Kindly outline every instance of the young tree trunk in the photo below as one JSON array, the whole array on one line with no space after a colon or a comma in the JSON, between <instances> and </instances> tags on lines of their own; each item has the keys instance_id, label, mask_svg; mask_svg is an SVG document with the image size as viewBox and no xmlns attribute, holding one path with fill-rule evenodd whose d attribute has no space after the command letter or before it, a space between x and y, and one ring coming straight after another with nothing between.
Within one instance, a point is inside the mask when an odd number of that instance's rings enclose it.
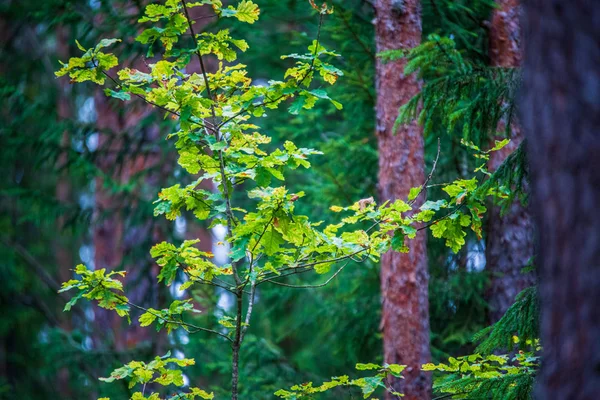
<instances>
[{"instance_id":1,"label":"young tree trunk","mask_svg":"<svg viewBox=\"0 0 600 400\"><path fill-rule=\"evenodd\" d=\"M528 138L533 198L540 255L541 338L543 347L543 361L537 387L537 399L597 399L600 391L600 276L600 147L600 8L594 2L557 0L531 0L526 3L526 55L524 73L522 120Z\"/></svg>"},{"instance_id":2,"label":"young tree trunk","mask_svg":"<svg viewBox=\"0 0 600 400\"><path fill-rule=\"evenodd\" d=\"M524 274L520 272L533 255L533 222L529 212L519 201L515 201L505 215L501 216L500 207L490 205L486 244L486 257L488 269L491 273L491 280L487 295L490 308L489 317L491 323L496 323L513 303L516 295L536 282L533 273ZM520 27L520 6L518 0L497 0L498 7L493 12L490 34L490 59L492 67L518 68L521 62ZM491 153L487 168L493 173L502 163L519 145L523 139L521 129L515 121L511 125L511 143L502 149ZM504 133L506 125L504 121L498 125L498 133ZM499 135L493 139L502 140L503 136Z\"/></svg>"},{"instance_id":3,"label":"young tree trunk","mask_svg":"<svg viewBox=\"0 0 600 400\"><path fill-rule=\"evenodd\" d=\"M430 357L428 294L428 278L425 231L421 231L410 243L410 252L405 255L391 251L382 256L381 273L381 286L383 302L382 323L384 342L384 360L388 363L405 364L404 379L393 379L389 383L395 390L404 393L407 400L420 400L429 399L431 394L431 377L420 370L421 364L428 362ZM378 60L376 65L377 83L377 131L379 155L379 188L381 200L406 199L410 188L422 185L424 181L424 155L422 130L416 123L400 126L394 135L393 127L399 108L420 91L420 84L413 75L404 75L405 60L384 64ZM377 51L402 48L407 49L417 46L421 39L421 27L420 4L418 0L395 1L391 0L378 0L375 5L376 11L376 39Z\"/></svg>"}]
</instances>

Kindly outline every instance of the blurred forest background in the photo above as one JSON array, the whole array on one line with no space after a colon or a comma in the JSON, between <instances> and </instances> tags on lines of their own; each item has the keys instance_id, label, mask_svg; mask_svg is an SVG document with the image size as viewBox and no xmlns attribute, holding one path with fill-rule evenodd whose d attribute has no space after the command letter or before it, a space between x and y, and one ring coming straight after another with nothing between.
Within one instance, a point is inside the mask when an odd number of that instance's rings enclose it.
<instances>
[{"instance_id":1,"label":"blurred forest background","mask_svg":"<svg viewBox=\"0 0 600 400\"><path fill-rule=\"evenodd\" d=\"M168 352L196 358L196 365L186 370L186 375L221 399L229 382L230 355L221 351L216 338L177 331L168 334L128 325L114 314L86 303L63 314L67 296L57 293L61 283L71 278L75 264L83 263L91 268L127 269L128 295L137 302L159 308L178 296L176 289L156 286L157 267L148 252L156 242L200 238L202 248L219 256L216 245L225 235L184 215L173 222L154 217L153 203L160 188L178 183L181 175L174 150L164 139L176 123L153 111L141 101L119 102L90 85L74 85L53 75L62 61L79 54L75 40L88 47L106 37L134 37L145 0L5 0L0 3L0 161L0 399L94 399L105 396L130 397L126 385L106 385L97 379L132 359L144 359ZM485 150L493 146L494 140L510 136L513 142L487 162L491 172L504 165L503 178L513 190L502 206L489 204L481 238L469 233L461 250L456 254L439 239L428 237L426 258L429 272L428 297L431 360L435 363L476 351L473 335L501 319L519 292L535 284L533 260L533 225L528 209L528 183L522 181L526 165L520 130L513 121L515 92L521 81L515 70L520 64L520 49L506 55L493 36L518 45L519 30L505 21L518 16L516 2L484 0L425 0L421 2L422 43L435 43L423 61L415 60L425 100L441 79L452 87L468 86L465 76L477 76L482 84L468 93L444 93L473 115L447 115L450 106L432 97L424 128L424 171L436 170L428 184L429 198L439 198L439 184L470 176L481 163L461 141L467 140ZM328 94L345 105L340 112L328 103L318 103L315 110L294 115L275 110L263 125L277 147L290 138L299 146L321 149L327 157L314 157L312 170L297 171L286 180L291 192L305 190L307 197L298 207L305 214L329 219L329 205L349 205L362 198L379 197L378 104L376 69L388 58L392 64L398 55L382 53L376 45L375 2L367 0L334 0L335 12L325 20L321 34L322 44L342 54L339 65L344 75ZM380 265L368 262L350 266L325 288L296 291L271 285L261 290L242 363L243 398L269 399L276 390L304 381L320 382L346 372L359 362L384 362ZM255 0L262 10L259 24L240 26L194 14L204 30L230 28L232 35L245 38L251 48L241 58L256 82L266 81L290 65L278 55L304 50L315 37L318 21L305 0ZM231 306L231 299L216 290L190 292L202 313L205 326L215 326L214 316ZM127 64L143 69L148 61L140 44L129 39L122 46ZM530 337L538 337L537 313L528 320ZM446 40L450 40L460 58L445 59ZM476 117L488 111L496 114L488 119ZM503 112L489 111L495 107L501 102ZM500 6L504 16L495 18Z\"/></svg>"}]
</instances>

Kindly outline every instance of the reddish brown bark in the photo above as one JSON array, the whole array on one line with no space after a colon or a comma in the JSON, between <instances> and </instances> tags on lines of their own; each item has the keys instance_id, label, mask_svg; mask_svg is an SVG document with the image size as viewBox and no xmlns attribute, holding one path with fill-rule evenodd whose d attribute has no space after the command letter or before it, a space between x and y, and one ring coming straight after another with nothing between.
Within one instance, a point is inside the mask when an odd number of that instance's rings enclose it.
<instances>
[{"instance_id":1,"label":"reddish brown bark","mask_svg":"<svg viewBox=\"0 0 600 400\"><path fill-rule=\"evenodd\" d=\"M105 178L98 176L95 183L95 202L93 235L95 268L100 269L104 268L109 271L116 270L120 268L123 258L123 243L124 225L117 200L105 187ZM98 151L102 153L98 161L98 166L102 173L120 182L119 173L114 170L117 166L117 154L122 151L122 140L117 136L123 131L123 122L115 111L111 108L109 100L100 92L95 97L97 120L97 127L100 131L98 143ZM95 320L99 327L106 332L110 329L116 350L122 350L126 348L125 336L121 332L121 319L113 312L97 308L95 308Z\"/></svg>"},{"instance_id":2,"label":"reddish brown bark","mask_svg":"<svg viewBox=\"0 0 600 400\"><path fill-rule=\"evenodd\" d=\"M138 206L140 191L134 190L131 194L113 193L107 186L106 180L113 181L117 184L128 184L134 179L144 179L136 175L155 166L160 160L159 153L138 153L137 146L131 146L134 132L138 137L134 140L141 140L141 134L150 142L157 141L159 137L158 127L151 127L143 132L139 132L138 124L152 110L143 103L128 102L126 112L120 112L117 101L106 97L102 92L98 92L95 98L97 117L97 127L101 131L98 144L98 166L104 175L96 178L94 231L95 267L109 270L122 269L127 271L127 295L133 303L147 305L147 300L157 296L149 296L155 282L150 271L143 264L149 260L126 260L125 257L144 241L145 237L152 234L152 221L140 221L134 224L129 214ZM151 339L152 332L135 324L123 331L122 326L123 320L113 312L97 309L98 323L105 328L111 326L115 349L120 350L134 347L144 340ZM135 186L144 185L141 180Z\"/></svg>"},{"instance_id":3,"label":"reddish brown bark","mask_svg":"<svg viewBox=\"0 0 600 400\"><path fill-rule=\"evenodd\" d=\"M62 135L60 146L63 149L59 155L56 167L59 172L59 175L55 192L57 201L62 204L67 204L72 202L72 189L67 169L68 155L68 150L71 144L69 131L65 129ZM74 262L71 249L67 246L65 238L65 227L66 221L64 216L59 216L56 222L58 234L54 245L57 268L57 276L59 282L64 282L70 279L71 271ZM70 86L66 80L57 80L58 89L57 108L57 115L59 120L65 121L73 118L73 112L70 100ZM58 27L56 32L57 46L57 53L60 59L69 59L68 33L66 27ZM64 314L64 329L69 329L68 315Z\"/></svg>"},{"instance_id":4,"label":"reddish brown bark","mask_svg":"<svg viewBox=\"0 0 600 400\"><path fill-rule=\"evenodd\" d=\"M520 7L519 0L496 0L497 6L494 10L490 27L490 61L493 66L504 67L516 67L520 66L522 57L520 23Z\"/></svg>"},{"instance_id":5,"label":"reddish brown bark","mask_svg":"<svg viewBox=\"0 0 600 400\"><path fill-rule=\"evenodd\" d=\"M402 254L390 251L382 257L381 272L381 287L383 300L382 323L384 342L384 360L388 363L405 364L404 380L394 379L388 382L394 389L405 394L407 400L428 399L431 395L431 377L419 368L430 359L428 296L428 279L426 245L426 237L423 230L410 243L410 253ZM377 83L377 131L379 155L379 188L381 200L406 199L410 188L420 186L424 181L424 155L422 131L416 122L400 126L394 135L393 127L399 108L420 91L420 84L414 76L403 74L405 60L385 64L378 60L376 65ZM417 46L421 39L421 27L420 4L417 0L396 1L390 0L378 0L376 4L376 43L378 52L391 49L408 49Z\"/></svg>"},{"instance_id":6,"label":"reddish brown bark","mask_svg":"<svg viewBox=\"0 0 600 400\"><path fill-rule=\"evenodd\" d=\"M497 322L512 304L517 294L535 283L535 277L533 273L524 274L520 272L533 255L533 223L529 211L516 200L505 215L501 215L500 207L490 206L486 246L486 258L488 270L492 273L487 297L490 308L489 317L491 323ZM521 57L520 32L520 8L518 0L497 0L498 8L494 9L490 31L490 64L495 67L516 68L520 66ZM502 149L491 153L488 167L491 172L495 171L502 163L519 145L524 137L517 123L513 122L511 126L511 143ZM505 132L505 122L501 122L498 127L498 132ZM501 140L503 136L499 135L493 139Z\"/></svg>"},{"instance_id":7,"label":"reddish brown bark","mask_svg":"<svg viewBox=\"0 0 600 400\"><path fill-rule=\"evenodd\" d=\"M55 253L57 278L58 282L67 282L71 276L71 270L74 266L74 262L72 250L68 244L69 240L65 231L66 219L62 214L56 221L57 233L53 247ZM68 150L71 144L69 131L65 130L62 135L60 145L62 149L56 167L59 172L55 193L57 201L62 204L72 203L72 189L67 169L68 155ZM70 120L74 116L70 100L70 86L66 80L58 80L57 116L59 120ZM69 39L68 30L62 26L57 28L56 34L57 46L57 54L61 60L69 59ZM69 372L67 368L61 368L58 372L59 389L62 396L66 398L72 396L69 384ZM66 331L70 331L72 327L70 315L66 313L58 312L60 319L60 328Z\"/></svg>"},{"instance_id":8,"label":"reddish brown bark","mask_svg":"<svg viewBox=\"0 0 600 400\"><path fill-rule=\"evenodd\" d=\"M143 241L141 237L147 235L154 235L158 242L165 239L160 229L153 229L151 221L144 221L134 226L124 209L137 207L137 191L131 196L114 195L106 187L105 178L99 177L96 180L96 209L94 233L95 261L96 268L105 268L110 271L118 267L128 271L126 282L135 282L135 285L128 285L127 295L132 302L146 306L149 298L155 299L160 303L160 295L153 296L148 294L155 289L155 277L159 273L155 264L152 273L142 269L145 260L130 263L123 265L125 256ZM97 127L101 131L97 151L106 153L98 158L98 166L105 176L123 185L134 179L145 179L135 176L157 166L161 161L161 154L157 152L153 154L137 154L135 149L128 148L126 142L140 140L139 135L144 135L147 142L152 143L161 140L160 133L157 127L151 127L140 133L138 125L150 113L156 113L157 109L137 100L123 104L106 96L100 90L95 97L97 117ZM122 330L122 319L113 312L97 309L99 326L112 327L112 336L117 350L134 347L142 341L150 339L153 331L134 324L128 327L126 331ZM211 238L208 231L199 227L190 221L186 238L201 238L200 248L211 251ZM172 173L168 162L161 171L146 178L156 184L165 180L167 175ZM133 60L125 60L125 65L144 71L148 69L145 61L141 59ZM206 15L207 7L197 7L191 12L194 18ZM197 23L200 28L211 22L204 18ZM160 336L154 344L161 347L160 340L165 338ZM102 14L97 16L98 24L102 24ZM189 68L194 69L193 61Z\"/></svg>"},{"instance_id":9,"label":"reddish brown bark","mask_svg":"<svg viewBox=\"0 0 600 400\"><path fill-rule=\"evenodd\" d=\"M595 2L579 0L528 0L525 4L526 52L522 94L522 121L528 137L528 154L532 179L533 202L539 247L541 318L541 338L543 349L543 360L538 380L536 399L551 399L590 400L599 398L600 388L600 215L598 211L600 201L600 9Z\"/></svg>"},{"instance_id":10,"label":"reddish brown bark","mask_svg":"<svg viewBox=\"0 0 600 400\"><path fill-rule=\"evenodd\" d=\"M148 271L142 269L144 260L125 264L125 256L143 241L143 237L152 233L149 229L151 225L150 221L141 221L140 225L133 226L126 209L136 209L139 195L136 190L130 195L126 196L120 193L112 193L105 180L113 181L117 184L128 184L139 173L154 166L159 160L158 155L136 154L135 147L124 145L129 139L125 136L137 131L136 126L148 111L148 107L139 104L128 104L126 113L120 114L116 101L106 97L102 92L98 92L95 98L97 117L97 127L101 131L98 144L98 166L104 175L96 177L95 188L95 209L93 238L95 253L94 261L96 269L103 268L110 270L122 269L128 272L126 283L133 281L134 285L127 285L127 296L135 303L144 303L150 289L154 282L149 276ZM151 331L133 324L123 331L123 319L117 316L115 312L97 309L96 314L97 323L104 329L111 328L115 349L122 350L134 347L142 341L151 338ZM153 138L158 140L158 132L154 132Z\"/></svg>"}]
</instances>

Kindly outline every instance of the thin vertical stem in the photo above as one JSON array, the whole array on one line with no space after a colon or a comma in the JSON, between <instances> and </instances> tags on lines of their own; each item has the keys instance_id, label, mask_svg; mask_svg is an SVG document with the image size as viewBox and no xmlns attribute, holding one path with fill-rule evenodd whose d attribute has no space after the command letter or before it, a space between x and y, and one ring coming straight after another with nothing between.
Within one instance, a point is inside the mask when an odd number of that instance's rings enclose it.
<instances>
[{"instance_id":1,"label":"thin vertical stem","mask_svg":"<svg viewBox=\"0 0 600 400\"><path fill-rule=\"evenodd\" d=\"M217 122L217 118L212 91L211 91L205 65L202 56L198 47L198 43L185 0L181 0L185 16L187 20L190 32L196 48L195 52L199 61L202 74L207 91L208 98L211 102L210 108L213 121L210 128L216 140L220 141L222 139L220 135L220 126ZM218 150L221 181L223 188L223 195L225 199L226 206L227 226L227 236L231 235L232 228L235 223L234 215L233 215L229 190L227 183L227 177L225 171L225 164L223 156L223 150ZM232 262L232 267L234 278L237 285L241 285L241 280L238 273L236 264ZM208 127L210 125L206 124L204 125Z\"/></svg>"},{"instance_id":2,"label":"thin vertical stem","mask_svg":"<svg viewBox=\"0 0 600 400\"><path fill-rule=\"evenodd\" d=\"M236 314L236 326L235 337L232 349L232 400L238 400L238 393L239 371L239 356L241 344L242 334L242 317L243 295L243 291L240 287L236 294L237 301L236 302L237 313Z\"/></svg>"}]
</instances>

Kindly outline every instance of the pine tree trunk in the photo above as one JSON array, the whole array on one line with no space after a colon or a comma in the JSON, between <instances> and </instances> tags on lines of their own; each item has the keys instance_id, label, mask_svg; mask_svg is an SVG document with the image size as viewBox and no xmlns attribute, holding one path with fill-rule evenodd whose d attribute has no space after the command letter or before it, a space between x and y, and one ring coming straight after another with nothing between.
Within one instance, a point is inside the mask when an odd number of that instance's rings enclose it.
<instances>
[{"instance_id":1,"label":"pine tree trunk","mask_svg":"<svg viewBox=\"0 0 600 400\"><path fill-rule=\"evenodd\" d=\"M67 282L71 277L71 269L75 266L71 243L72 237L67 236L66 221L65 216L61 215L56 220L57 233L53 247L55 251L57 282ZM56 168L59 174L55 192L57 202L66 205L72 202L72 188L68 173L68 150L71 145L71 138L70 133L66 128L61 137L60 146L64 149L59 156ZM66 80L58 80L57 116L61 121L73 119L73 112L70 100L70 86ZM58 26L56 31L57 49L57 54L61 60L69 59L69 38L68 29L63 26ZM72 396L69 383L70 376L68 368L62 368L57 371L60 394L66 399ZM73 328L70 314L58 312L61 329L68 332Z\"/></svg>"},{"instance_id":2,"label":"pine tree trunk","mask_svg":"<svg viewBox=\"0 0 600 400\"><path fill-rule=\"evenodd\" d=\"M428 362L430 357L428 294L428 278L425 231L421 231L409 245L411 250L407 255L390 251L382 257L381 272L381 287L383 300L382 323L384 342L384 362L408 365L404 373L405 380L393 379L389 383L395 390L404 393L407 400L425 400L431 397L431 380L429 375L420 370L421 364ZM420 84L413 75L407 76L403 73L405 60L384 64L378 60L376 65L377 83L377 131L379 154L379 188L381 200L406 199L410 188L420 186L424 181L424 155L422 130L416 123L400 126L394 135L393 126L400 106L404 104L420 90ZM417 46L421 39L421 27L420 4L418 0L395 1L391 0L377 0L376 5L376 37L377 51L403 48L407 49Z\"/></svg>"},{"instance_id":3,"label":"pine tree trunk","mask_svg":"<svg viewBox=\"0 0 600 400\"><path fill-rule=\"evenodd\" d=\"M490 206L486 245L486 258L488 269L491 273L491 281L487 296L490 308L489 319L491 323L496 323L513 303L516 295L536 282L533 273L524 274L520 272L533 255L533 222L528 210L516 200L505 215L501 215L500 207ZM493 13L490 31L490 59L492 67L516 68L520 66L521 57L520 32L520 8L518 0L497 0L497 7ZM523 140L523 135L517 123L513 121L511 125L511 143L502 149L491 153L488 168L491 172L495 171ZM506 127L505 122L501 122L498 127L499 135L493 139L501 140Z\"/></svg>"},{"instance_id":4,"label":"pine tree trunk","mask_svg":"<svg viewBox=\"0 0 600 400\"><path fill-rule=\"evenodd\" d=\"M600 392L600 227L600 107L600 6L588 1L532 0L526 2L526 56L524 70L522 121L528 137L533 199L539 244L541 316L541 336L543 348L543 361L537 388L537 399L597 399Z\"/></svg>"},{"instance_id":5,"label":"pine tree trunk","mask_svg":"<svg viewBox=\"0 0 600 400\"><path fill-rule=\"evenodd\" d=\"M132 302L139 304L158 297L152 295L155 281L147 258L136 260L130 258L125 260L126 256L145 243L147 236L153 234L151 215L146 216L151 220L133 221L131 215L135 213L139 200L134 197L143 195L137 189L132 194L112 193L106 186L106 178L118 184L131 184L133 179L137 179L136 186L145 185L139 175L155 167L160 161L158 154L139 152L143 150L131 142L145 140L150 143L159 141L160 133L157 126L152 126L142 130L138 129L140 122L152 109L145 104L137 102L128 103L126 111L122 116L116 106L117 102L106 97L102 92L98 92L95 99L98 120L96 125L101 131L98 150L101 154L98 158L98 166L104 175L96 177L96 214L94 230L95 264L96 268L104 268L108 270L123 269L128 272L126 283L133 283L127 287L127 294ZM133 348L143 341L152 339L152 331L136 325L129 326L126 331L122 330L123 319L112 311L98 309L100 326L111 327L116 350ZM144 67L135 65L140 69Z\"/></svg>"},{"instance_id":6,"label":"pine tree trunk","mask_svg":"<svg viewBox=\"0 0 600 400\"><path fill-rule=\"evenodd\" d=\"M111 194L106 187L105 177L98 176L95 183L95 203L93 236L95 269L120 270L123 259L123 252L124 222L121 215L122 211L117 197ZM97 127L100 131L98 143L98 167L103 175L119 182L121 181L123 159L119 157L124 153L122 138L119 137L123 130L123 121L112 107L109 100L99 90L95 98L97 118ZM125 338L121 331L122 321L113 311L95 308L95 322L104 333L109 333L114 342L115 350L122 351L126 346Z\"/></svg>"},{"instance_id":7,"label":"pine tree trunk","mask_svg":"<svg viewBox=\"0 0 600 400\"><path fill-rule=\"evenodd\" d=\"M65 129L61 138L60 145L63 150L60 153L56 167L59 175L56 186L56 198L59 203L66 205L72 201L72 189L68 173L68 150L71 145L71 139L69 131ZM74 261L72 251L66 244L64 233L66 221L64 216L59 216L56 222L58 234L54 245L57 268L58 282L65 282L70 279ZM65 80L58 80L57 114L59 121L69 120L73 118L73 112L70 100L70 84ZM69 59L69 37L67 27L58 26L56 31L57 49L57 54L61 60ZM65 324L68 317L65 315ZM66 325L62 327L68 329Z\"/></svg>"}]
</instances>

